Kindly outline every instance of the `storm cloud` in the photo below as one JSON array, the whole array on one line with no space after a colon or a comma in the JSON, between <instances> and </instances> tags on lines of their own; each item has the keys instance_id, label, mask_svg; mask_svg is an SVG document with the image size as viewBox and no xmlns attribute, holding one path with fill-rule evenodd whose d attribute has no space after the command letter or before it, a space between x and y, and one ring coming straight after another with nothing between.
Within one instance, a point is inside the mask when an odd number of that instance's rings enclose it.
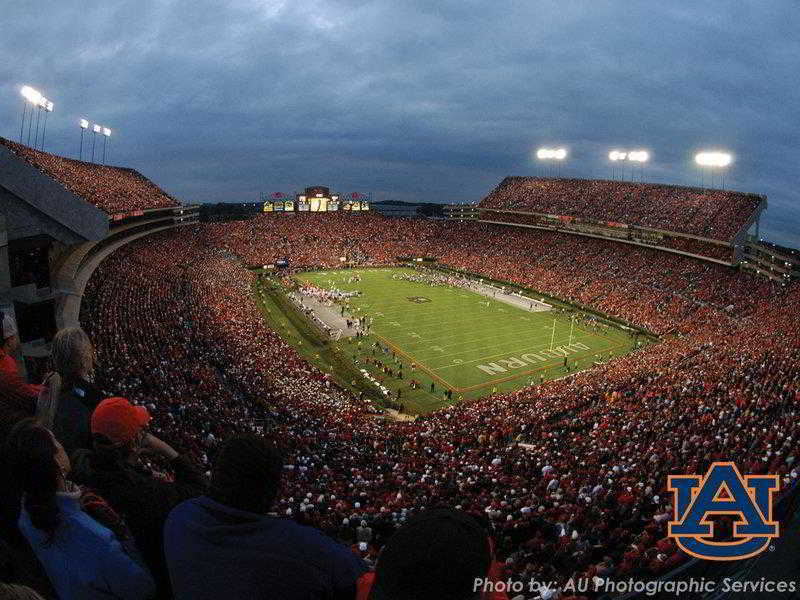
<instances>
[{"instance_id":1,"label":"storm cloud","mask_svg":"<svg viewBox=\"0 0 800 600\"><path fill-rule=\"evenodd\" d=\"M4 3L0 53L0 135L18 140L23 105L18 88L29 83L56 103L48 122L46 150L77 157L81 116L112 128L109 162L136 168L185 202L256 201L260 192L292 192L313 184L331 185L336 191L372 191L373 198L424 201L472 201L480 199L505 176L541 173L532 153L539 145L560 144L571 150L562 174L578 177L610 177L607 152L614 147L650 149L652 159L644 175L651 181L698 184L700 175L691 160L695 150L724 147L736 156L725 180L726 187L767 194L770 206L761 233L774 241L800 247L797 177L800 92L800 5L794 0L683 1L607 0L452 1L242 0L211 2L193 0L76 2L69 0L57 3Z\"/></svg>"}]
</instances>

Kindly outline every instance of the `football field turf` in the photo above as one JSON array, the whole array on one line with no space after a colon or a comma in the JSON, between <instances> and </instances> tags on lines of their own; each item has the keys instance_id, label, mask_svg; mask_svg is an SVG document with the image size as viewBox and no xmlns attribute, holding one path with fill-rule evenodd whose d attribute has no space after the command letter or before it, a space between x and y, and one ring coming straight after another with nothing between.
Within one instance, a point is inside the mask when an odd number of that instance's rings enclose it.
<instances>
[{"instance_id":1,"label":"football field turf","mask_svg":"<svg viewBox=\"0 0 800 600\"><path fill-rule=\"evenodd\" d=\"M507 391L565 375L632 350L633 341L627 332L612 326L594 327L584 322L577 322L555 310L533 312L467 289L401 280L391 276L415 271L403 268L307 272L298 274L295 279L328 289L332 287L346 291L358 290L362 294L349 300L349 314L373 318L370 335L362 341L342 338L337 344L362 367L366 358L377 359L394 370L391 379L371 363L365 368L392 390L392 398L401 388L401 400L409 413L424 413L446 404L443 393L447 388L453 391L452 402L497 392ZM411 379L419 380L421 389L413 390L408 387ZM376 339L389 351L372 348ZM403 373L402 382L396 376L401 364ZM362 281L347 282L357 273ZM563 365L566 356L568 369ZM435 392L430 392L431 381Z\"/></svg>"}]
</instances>

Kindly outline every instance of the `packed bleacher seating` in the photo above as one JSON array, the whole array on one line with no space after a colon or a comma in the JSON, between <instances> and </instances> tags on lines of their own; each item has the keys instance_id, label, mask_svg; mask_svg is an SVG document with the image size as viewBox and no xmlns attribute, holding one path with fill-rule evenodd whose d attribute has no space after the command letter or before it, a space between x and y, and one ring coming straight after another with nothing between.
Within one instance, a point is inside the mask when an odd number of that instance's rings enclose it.
<instances>
[{"instance_id":1,"label":"packed bleacher seating","mask_svg":"<svg viewBox=\"0 0 800 600\"><path fill-rule=\"evenodd\" d=\"M635 241L648 244L656 247L667 248L689 253L730 263L734 262L734 250L732 246L724 245L720 245L695 239L672 236L665 236L661 238L630 238Z\"/></svg>"},{"instance_id":2,"label":"packed bleacher seating","mask_svg":"<svg viewBox=\"0 0 800 600\"><path fill-rule=\"evenodd\" d=\"M481 220L488 222L531 226L565 232L573 232L580 235L605 237L614 240L627 240L656 247L676 250L731 263L733 256L733 244L722 244L691 238L652 232L635 228L626 228L572 220L567 221L530 213L503 213L485 210L481 215Z\"/></svg>"},{"instance_id":3,"label":"packed bleacher seating","mask_svg":"<svg viewBox=\"0 0 800 600\"><path fill-rule=\"evenodd\" d=\"M506 177L480 204L480 208L524 211L607 222L612 222L696 235L729 242L741 228L746 225L761 201L758 195L722 190L703 190L695 188L642 183L601 180L561 179L526 177Z\"/></svg>"},{"instance_id":4,"label":"packed bleacher seating","mask_svg":"<svg viewBox=\"0 0 800 600\"><path fill-rule=\"evenodd\" d=\"M306 220L260 216L253 220L209 226L208 233L216 245L242 257L247 264L254 266L270 263L281 257L290 257L293 266L298 268L318 265L334 267L340 264L340 258L364 253L369 258L363 263L373 265L393 263L400 257L419 256L434 257L450 267L526 286L563 299L593 307L605 313L659 333L671 330L682 318L708 302L720 309L739 306L729 300L729 288L746 291L735 296L745 304L769 293L770 285L762 279L688 257L678 256L647 248L547 231L505 227L500 225L453 223L446 225L433 221L413 221L382 218L376 215L362 215L356 229L348 215L308 215Z\"/></svg>"},{"instance_id":5,"label":"packed bleacher seating","mask_svg":"<svg viewBox=\"0 0 800 600\"><path fill-rule=\"evenodd\" d=\"M368 568L377 561L377 575L362 575L357 588L392 586L391 552L376 558L393 533L433 508L442 506L481 516L498 561L491 566L498 579L565 582L572 574L657 577L688 559L665 534L673 500L666 489L667 474L702 473L716 459L734 460L748 473L777 473L785 490L796 484L800 388L800 332L795 324L799 287L780 288L735 269L656 250L552 232L482 224L389 219L373 215L266 215L249 221L203 226L156 234L118 250L99 267L86 291L81 321L98 353L93 383L107 395L122 396L149 411L151 434L180 448L209 476L222 443L233 436L251 433L282 444L282 486L272 509L278 516L313 527L349 546ZM342 256L365 265L393 264L402 256L431 256L452 268L525 285L593 308L665 335L660 343L564 379L443 409L414 421L389 423L376 419L374 406L341 390L268 327L252 299L255 274L246 267L289 257L292 267L338 267ZM170 474L174 471L165 456L142 457L143 469ZM478 557L468 572L487 572L489 556ZM170 554L168 562L194 559ZM386 547L401 546L402 535Z\"/></svg>"},{"instance_id":6,"label":"packed bleacher seating","mask_svg":"<svg viewBox=\"0 0 800 600\"><path fill-rule=\"evenodd\" d=\"M37 150L0 137L0 143L30 164L61 184L66 189L109 214L129 213L134 211L175 206L180 203L134 169L108 166L66 158Z\"/></svg>"}]
</instances>

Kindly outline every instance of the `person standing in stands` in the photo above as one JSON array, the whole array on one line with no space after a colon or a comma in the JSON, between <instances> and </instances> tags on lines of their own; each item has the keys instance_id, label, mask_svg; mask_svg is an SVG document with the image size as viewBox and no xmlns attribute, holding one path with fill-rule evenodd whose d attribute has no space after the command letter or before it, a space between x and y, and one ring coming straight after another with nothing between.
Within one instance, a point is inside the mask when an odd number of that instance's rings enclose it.
<instances>
[{"instance_id":1,"label":"person standing in stands","mask_svg":"<svg viewBox=\"0 0 800 600\"><path fill-rule=\"evenodd\" d=\"M40 561L59 598L76 600L111 599L138 600L151 598L155 592L154 580L142 562L130 537L120 519L96 495L84 493L67 479L70 469L70 461L63 448L48 430L32 419L26 419L16 425L6 441L2 454L10 476L22 493L22 513L19 519L19 528ZM90 516L90 509L96 517Z\"/></svg>"},{"instance_id":2,"label":"person standing in stands","mask_svg":"<svg viewBox=\"0 0 800 600\"><path fill-rule=\"evenodd\" d=\"M52 341L51 359L53 370L46 378L44 383L45 387L38 397L36 420L52 431L57 440L61 443L68 455L80 448L91 449L90 416L103 397L102 392L94 386L91 380L94 364L94 349L86 333L81 328L67 328L59 331Z\"/></svg>"},{"instance_id":3,"label":"person standing in stands","mask_svg":"<svg viewBox=\"0 0 800 600\"><path fill-rule=\"evenodd\" d=\"M147 565L155 578L159 598L170 596L169 580L163 553L163 526L168 515L174 506L187 499L202 494L205 488L205 479L195 464L163 441L145 431L151 418L145 407L131 405L127 398L114 397L101 401L91 416L91 429L93 436L93 450L78 450L73 457L75 481L90 487L103 496L126 521ZM174 481L168 481L156 475L140 461L141 454L152 454L168 463L174 474Z\"/></svg>"},{"instance_id":4,"label":"person standing in stands","mask_svg":"<svg viewBox=\"0 0 800 600\"><path fill-rule=\"evenodd\" d=\"M19 346L19 341L17 327L12 317L8 314L0 313L0 318L2 322L2 342L0 346L0 438L5 437L16 422L35 415L37 397L43 386L26 383L20 374L17 363L13 355Z\"/></svg>"},{"instance_id":5,"label":"person standing in stands","mask_svg":"<svg viewBox=\"0 0 800 600\"><path fill-rule=\"evenodd\" d=\"M505 580L504 566L493 559L493 544L486 530L476 518L461 511L440 508L426 511L412 518L391 537L378 558L375 572L366 573L359 579L356 600L417 600L421 599L454 600L508 600L507 593L494 591L483 593L487 581L496 582Z\"/></svg>"},{"instance_id":6,"label":"person standing in stands","mask_svg":"<svg viewBox=\"0 0 800 600\"><path fill-rule=\"evenodd\" d=\"M215 463L208 495L186 501L172 510L165 527L165 553L176 600L245 600L258 599L269 600L352 599L355 595L356 581L367 569L366 565L347 548L313 528L300 525L289 519L268 514L278 495L283 464L281 453L262 438L250 435L229 438L221 447Z\"/></svg>"},{"instance_id":7,"label":"person standing in stands","mask_svg":"<svg viewBox=\"0 0 800 600\"><path fill-rule=\"evenodd\" d=\"M356 541L361 542L371 543L373 538L373 531L371 527L369 527L366 521L362 520L359 526L356 531Z\"/></svg>"}]
</instances>

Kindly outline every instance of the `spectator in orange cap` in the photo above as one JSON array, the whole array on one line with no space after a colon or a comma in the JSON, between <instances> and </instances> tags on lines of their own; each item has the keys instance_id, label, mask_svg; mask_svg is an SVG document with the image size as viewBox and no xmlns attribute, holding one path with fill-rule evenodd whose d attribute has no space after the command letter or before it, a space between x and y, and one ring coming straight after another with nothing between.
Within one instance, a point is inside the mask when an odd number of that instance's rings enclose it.
<instances>
[{"instance_id":1,"label":"spectator in orange cap","mask_svg":"<svg viewBox=\"0 0 800 600\"><path fill-rule=\"evenodd\" d=\"M170 586L163 555L163 526L167 516L174 506L185 500L202 494L205 487L205 479L193 462L179 453L168 444L145 430L151 418L145 407L132 405L126 398L114 397L101 401L91 416L91 428L93 439L93 451L76 451L74 458L74 479L98 491L127 522L137 544L156 581L159 597L170 596ZM144 459L145 455L152 455L156 460L167 464L174 475L174 481L168 481L162 476L157 475Z\"/></svg>"}]
</instances>

